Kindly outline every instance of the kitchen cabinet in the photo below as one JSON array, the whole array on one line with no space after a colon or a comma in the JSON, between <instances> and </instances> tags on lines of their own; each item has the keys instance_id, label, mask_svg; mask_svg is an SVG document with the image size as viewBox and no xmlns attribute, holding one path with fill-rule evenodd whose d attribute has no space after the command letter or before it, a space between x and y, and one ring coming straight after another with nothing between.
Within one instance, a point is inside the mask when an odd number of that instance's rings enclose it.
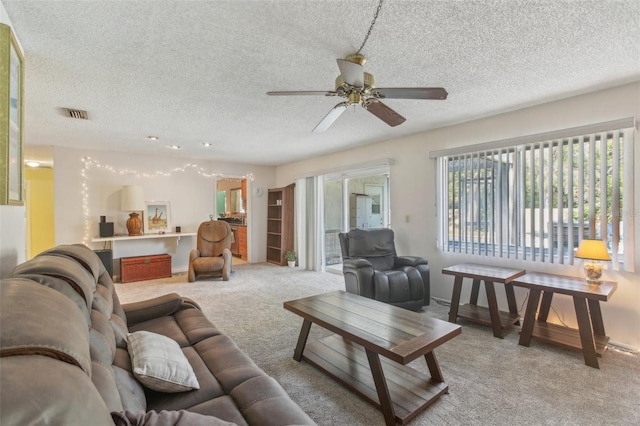
<instances>
[{"instance_id":1,"label":"kitchen cabinet","mask_svg":"<svg viewBox=\"0 0 640 426\"><path fill-rule=\"evenodd\" d=\"M232 255L237 256L239 255L239 246L237 232L238 234L238 226L230 226L233 234L233 240L230 247L230 252L231 250Z\"/></svg>"},{"instance_id":2,"label":"kitchen cabinet","mask_svg":"<svg viewBox=\"0 0 640 426\"><path fill-rule=\"evenodd\" d=\"M245 260L248 258L247 241L247 227L239 225L231 225L231 229L234 236L234 242L232 243L230 248L232 255L239 257Z\"/></svg>"},{"instance_id":3,"label":"kitchen cabinet","mask_svg":"<svg viewBox=\"0 0 640 426\"><path fill-rule=\"evenodd\" d=\"M247 226L238 226L237 234L238 242L238 250L240 258L244 260L248 260L247 239Z\"/></svg>"}]
</instances>

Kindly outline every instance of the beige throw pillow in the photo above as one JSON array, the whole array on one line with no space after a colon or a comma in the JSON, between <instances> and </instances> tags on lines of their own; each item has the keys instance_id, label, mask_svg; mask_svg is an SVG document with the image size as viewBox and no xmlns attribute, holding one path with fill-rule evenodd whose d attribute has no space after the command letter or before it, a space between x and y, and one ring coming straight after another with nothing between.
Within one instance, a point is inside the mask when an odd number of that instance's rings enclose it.
<instances>
[{"instance_id":1,"label":"beige throw pillow","mask_svg":"<svg viewBox=\"0 0 640 426\"><path fill-rule=\"evenodd\" d=\"M146 331L138 331L127 335L128 348L135 377L146 387L155 391L171 393L187 391L200 388L192 367L177 342L163 335Z\"/></svg>"}]
</instances>

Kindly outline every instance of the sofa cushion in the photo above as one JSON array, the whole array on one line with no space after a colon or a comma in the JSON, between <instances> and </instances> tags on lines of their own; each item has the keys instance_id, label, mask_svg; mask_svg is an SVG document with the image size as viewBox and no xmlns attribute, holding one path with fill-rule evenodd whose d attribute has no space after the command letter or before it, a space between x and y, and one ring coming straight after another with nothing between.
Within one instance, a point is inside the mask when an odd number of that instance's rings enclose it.
<instances>
[{"instance_id":1,"label":"sofa cushion","mask_svg":"<svg viewBox=\"0 0 640 426\"><path fill-rule=\"evenodd\" d=\"M134 374L142 384L153 390L161 392L183 392L199 388L199 384L192 367L178 344L173 340L165 336L146 331L137 331L128 335L128 346Z\"/></svg>"},{"instance_id":2,"label":"sofa cushion","mask_svg":"<svg viewBox=\"0 0 640 426\"><path fill-rule=\"evenodd\" d=\"M202 273L210 272L219 271L223 268L225 261L223 257L202 257L192 260L193 269L197 272Z\"/></svg>"},{"instance_id":3,"label":"sofa cushion","mask_svg":"<svg viewBox=\"0 0 640 426\"><path fill-rule=\"evenodd\" d=\"M208 416L183 410L177 411L171 411L163 410L159 412L153 411L148 412L136 411L112 412L112 417L116 426L236 426L236 424L228 422L212 416Z\"/></svg>"},{"instance_id":4,"label":"sofa cushion","mask_svg":"<svg viewBox=\"0 0 640 426\"><path fill-rule=\"evenodd\" d=\"M72 244L68 245L59 245L57 246L42 252L38 255L57 255L66 256L72 258L88 271L89 273L93 275L95 281L97 281L100 275L100 267L102 263L98 257L92 254L89 248L82 244Z\"/></svg>"},{"instance_id":5,"label":"sofa cushion","mask_svg":"<svg viewBox=\"0 0 640 426\"><path fill-rule=\"evenodd\" d=\"M39 255L29 261L19 265L13 271L13 277L19 277L26 274L36 274L49 276L64 280L85 300L87 307L92 307L93 299L96 283L91 273L77 262L71 258L59 255Z\"/></svg>"},{"instance_id":6,"label":"sofa cushion","mask_svg":"<svg viewBox=\"0 0 640 426\"><path fill-rule=\"evenodd\" d=\"M1 349L0 353L2 357L20 356L40 354L80 367L88 377L91 373L91 364L89 346L89 334L84 316L71 300L61 293L26 279L13 278L2 281L0 288L0 297L2 317L2 324L0 338Z\"/></svg>"},{"instance_id":7,"label":"sofa cushion","mask_svg":"<svg viewBox=\"0 0 640 426\"><path fill-rule=\"evenodd\" d=\"M144 388L134 376L132 372L114 365L112 367L114 374L117 389L120 395L122 405L124 410L139 411L146 411L147 407L145 392Z\"/></svg>"},{"instance_id":8,"label":"sofa cushion","mask_svg":"<svg viewBox=\"0 0 640 426\"><path fill-rule=\"evenodd\" d=\"M0 366L0 381L2 388L0 395L0 425L88 425L95 426L108 425L113 426L112 419L103 399L87 374L76 366L48 356L32 355L3 357Z\"/></svg>"},{"instance_id":9,"label":"sofa cushion","mask_svg":"<svg viewBox=\"0 0 640 426\"><path fill-rule=\"evenodd\" d=\"M43 286L48 287L61 293L75 303L82 313L86 321L87 326L91 327L90 312L90 307L88 307L86 301L83 296L80 295L69 282L63 279L41 274L21 274L19 277L36 282Z\"/></svg>"}]
</instances>

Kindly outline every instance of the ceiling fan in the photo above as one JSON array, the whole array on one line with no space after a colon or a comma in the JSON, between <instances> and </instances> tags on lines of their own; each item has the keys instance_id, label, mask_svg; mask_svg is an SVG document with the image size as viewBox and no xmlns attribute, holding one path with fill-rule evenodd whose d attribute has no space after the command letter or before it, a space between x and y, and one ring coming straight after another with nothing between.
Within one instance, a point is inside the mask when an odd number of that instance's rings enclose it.
<instances>
[{"instance_id":1,"label":"ceiling fan","mask_svg":"<svg viewBox=\"0 0 640 426\"><path fill-rule=\"evenodd\" d=\"M347 99L337 104L320 122L312 131L316 133L326 131L336 119L351 105L359 105L392 127L403 123L406 119L381 101L383 99L412 99L443 100L447 98L448 93L444 88L438 87L406 88L376 88L373 75L364 71L363 66L366 60L363 54L352 54L343 59L336 59L341 74L336 78L335 90L329 91L271 91L266 94L273 96L312 95L337 96Z\"/></svg>"}]
</instances>

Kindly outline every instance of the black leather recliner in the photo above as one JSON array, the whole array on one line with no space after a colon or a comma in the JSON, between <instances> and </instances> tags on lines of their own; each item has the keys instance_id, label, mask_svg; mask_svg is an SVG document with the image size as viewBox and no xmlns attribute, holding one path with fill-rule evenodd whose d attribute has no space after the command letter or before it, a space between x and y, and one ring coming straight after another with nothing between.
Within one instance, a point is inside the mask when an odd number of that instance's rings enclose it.
<instances>
[{"instance_id":1,"label":"black leather recliner","mask_svg":"<svg viewBox=\"0 0 640 426\"><path fill-rule=\"evenodd\" d=\"M430 302L430 273L427 259L422 257L396 255L393 230L386 228L379 229L353 229L346 233L340 233L339 238L341 246L343 259L343 272L345 279L346 291L400 307L415 311L419 311Z\"/></svg>"}]
</instances>

